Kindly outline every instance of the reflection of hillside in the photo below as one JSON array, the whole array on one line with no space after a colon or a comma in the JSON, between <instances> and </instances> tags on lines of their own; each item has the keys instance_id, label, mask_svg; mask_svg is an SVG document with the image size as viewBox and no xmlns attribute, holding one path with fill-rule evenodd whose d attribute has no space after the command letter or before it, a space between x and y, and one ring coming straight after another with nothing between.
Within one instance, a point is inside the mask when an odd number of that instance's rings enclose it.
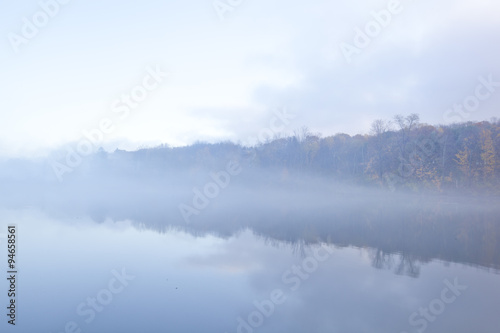
<instances>
[{"instance_id":1,"label":"reflection of hillside","mask_svg":"<svg viewBox=\"0 0 500 333\"><path fill-rule=\"evenodd\" d=\"M209 233L222 237L229 237L247 228L266 239L295 244L310 244L320 241L342 246L352 246L372 249L373 267L390 269L399 274L418 276L418 264L434 259L500 269L500 206L497 198L472 198L440 196L422 196L341 185L328 179L299 177L290 173L283 177L283 172L265 172L245 168L243 174L231 180L231 184L188 224L184 222L178 208L179 203L190 203L193 197L192 188L209 182L208 171L179 171L160 177L152 175L142 178L124 178L120 176L82 176L54 186L32 183L21 190L4 182L2 191L6 192L2 205L9 207L35 206L57 215L76 216L89 215L98 222L110 218L116 221L128 219L162 233L171 228L180 229L196 236Z\"/></svg>"},{"instance_id":2,"label":"reflection of hillside","mask_svg":"<svg viewBox=\"0 0 500 333\"><path fill-rule=\"evenodd\" d=\"M432 201L399 203L389 200L384 202L367 202L360 208L346 204L340 204L323 208L319 211L315 209L306 210L298 206L284 213L270 210L260 216L261 221L252 221L249 226L257 233L267 237L293 242L303 239L311 242L319 240L342 246L368 247L376 250L373 260L373 266L393 269L396 273L418 276L418 268L414 262L427 262L434 259L495 268L500 268L500 224L498 211L484 209L488 206L463 205L450 209L450 204ZM272 221L285 220L288 227L284 228ZM389 258L396 253L400 258ZM395 264L390 260L399 260Z\"/></svg>"},{"instance_id":3,"label":"reflection of hillside","mask_svg":"<svg viewBox=\"0 0 500 333\"><path fill-rule=\"evenodd\" d=\"M297 244L301 242L308 244L320 241L334 244L341 247L348 246L373 248L373 267L391 269L400 274L418 276L419 269L417 262L427 262L434 259L500 269L500 208L494 208L494 203L488 203L478 199L474 202L462 199L453 199L453 203L441 197L429 198L408 195L384 193L382 198L375 192L324 195L307 189L303 191L272 190L252 191L246 188L242 190L233 187L232 192L220 196L189 225L183 221L177 208L179 201L170 196L131 195L124 200L102 199L95 201L70 201L58 206L55 211L67 210L69 214L90 215L96 222L108 218L119 220L129 219L150 229L162 232L171 228L180 229L196 236L209 233L222 237L229 237L246 228L267 239Z\"/></svg>"}]
</instances>

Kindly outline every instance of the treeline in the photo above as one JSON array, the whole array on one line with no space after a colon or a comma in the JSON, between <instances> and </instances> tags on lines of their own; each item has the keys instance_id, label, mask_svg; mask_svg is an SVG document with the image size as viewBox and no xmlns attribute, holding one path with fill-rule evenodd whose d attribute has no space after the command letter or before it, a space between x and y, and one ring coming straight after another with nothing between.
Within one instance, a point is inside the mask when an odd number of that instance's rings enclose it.
<instances>
[{"instance_id":1,"label":"treeline","mask_svg":"<svg viewBox=\"0 0 500 333\"><path fill-rule=\"evenodd\" d=\"M406 116L397 115L391 120L374 120L369 134L352 136L344 134L323 137L319 134L312 133L304 127L290 135L277 134L274 138L253 147L246 147L232 142L212 143L198 143L184 147L173 147L163 146L130 152L119 150L109 154L102 150L86 158L76 172L72 172L68 177L84 174L88 176L92 174L137 177L161 177L179 170L187 171L207 169L218 171L230 160L238 161L245 169L276 169L288 179L306 173L324 176L358 185L369 185L391 189L422 190L458 190L465 192L499 193L500 166L500 120L434 126L420 123L417 113Z\"/></svg>"},{"instance_id":2,"label":"treeline","mask_svg":"<svg viewBox=\"0 0 500 333\"><path fill-rule=\"evenodd\" d=\"M480 190L492 193L497 192L500 177L500 122L496 120L475 123L471 122L458 124L434 126L420 123L417 113L406 116L397 115L391 120L377 120L372 123L370 134L350 136L346 134L338 134L323 138L317 134L310 134L306 127L293 136L277 139L260 146L257 151L259 164L266 166L276 166L315 171L364 184L374 184L393 189L397 188L414 189L432 189L440 191L444 189L466 189L472 191Z\"/></svg>"}]
</instances>

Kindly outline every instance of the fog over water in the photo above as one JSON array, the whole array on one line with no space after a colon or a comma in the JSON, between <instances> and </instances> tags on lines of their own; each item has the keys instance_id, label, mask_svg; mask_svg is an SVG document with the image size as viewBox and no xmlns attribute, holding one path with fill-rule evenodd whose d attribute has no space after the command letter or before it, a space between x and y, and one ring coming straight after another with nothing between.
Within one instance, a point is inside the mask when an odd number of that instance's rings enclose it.
<instances>
[{"instance_id":1,"label":"fog over water","mask_svg":"<svg viewBox=\"0 0 500 333\"><path fill-rule=\"evenodd\" d=\"M303 170L257 166L252 155L245 158L221 158L207 167L189 163L172 166L149 161L112 164L113 154L91 156L59 182L48 160L12 160L2 162L0 172L2 180L0 222L17 224L19 239L20 286L18 311L20 331L67 332L141 331L212 332L338 332L494 332L500 323L494 309L500 308L500 204L497 196L423 191L414 192L358 185L348 180Z\"/></svg>"},{"instance_id":2,"label":"fog over water","mask_svg":"<svg viewBox=\"0 0 500 333\"><path fill-rule=\"evenodd\" d=\"M160 232L166 232L172 229L188 232L199 236L209 234L221 237L230 237L247 229L266 238L293 243L308 243L327 242L340 246L368 247L378 249L378 255L403 254L414 260L425 262L436 259L488 267L500 267L500 209L498 196L471 196L449 193L421 192L415 193L355 185L334 178L277 168L262 168L253 166L247 161L227 160L212 168L193 167L185 168L151 169L132 175L130 170L118 172L105 166L78 169L63 182L57 182L48 169L25 179L12 177L12 173L21 172L11 169L8 180L4 179L2 189L2 206L11 209L37 208L55 217L73 218L89 217L97 222L130 220L135 224ZM4 167L3 176L9 173Z\"/></svg>"}]
</instances>

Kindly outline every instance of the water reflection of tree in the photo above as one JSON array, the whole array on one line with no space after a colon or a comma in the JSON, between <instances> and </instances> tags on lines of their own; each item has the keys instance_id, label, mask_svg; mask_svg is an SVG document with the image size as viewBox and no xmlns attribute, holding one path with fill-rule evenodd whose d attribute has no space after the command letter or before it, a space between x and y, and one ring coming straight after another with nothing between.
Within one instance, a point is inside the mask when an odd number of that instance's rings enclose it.
<instances>
[{"instance_id":1,"label":"water reflection of tree","mask_svg":"<svg viewBox=\"0 0 500 333\"><path fill-rule=\"evenodd\" d=\"M394 260L393 255L389 253L385 253L383 250L379 249L373 249L369 252L372 262L372 266L378 269L392 269L392 268L394 264Z\"/></svg>"},{"instance_id":2,"label":"water reflection of tree","mask_svg":"<svg viewBox=\"0 0 500 333\"><path fill-rule=\"evenodd\" d=\"M401 254L400 257L400 261L396 268L395 273L399 275L407 275L413 277L418 277L420 273L420 267L415 257L405 254Z\"/></svg>"},{"instance_id":3,"label":"water reflection of tree","mask_svg":"<svg viewBox=\"0 0 500 333\"><path fill-rule=\"evenodd\" d=\"M410 254L404 253L395 254L391 253L387 253L380 249L371 249L370 252L370 256L372 260L372 266L377 269L381 269L394 270L394 273L398 275L404 275L416 278L418 278L420 274L420 265L418 259Z\"/></svg>"}]
</instances>

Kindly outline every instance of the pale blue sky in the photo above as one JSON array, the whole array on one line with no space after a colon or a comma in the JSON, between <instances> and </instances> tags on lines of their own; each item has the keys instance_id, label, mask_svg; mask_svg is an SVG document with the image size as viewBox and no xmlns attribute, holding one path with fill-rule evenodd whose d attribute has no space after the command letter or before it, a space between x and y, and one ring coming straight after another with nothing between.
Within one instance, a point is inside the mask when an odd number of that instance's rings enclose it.
<instances>
[{"instance_id":1,"label":"pale blue sky","mask_svg":"<svg viewBox=\"0 0 500 333\"><path fill-rule=\"evenodd\" d=\"M9 41L9 33L21 34L24 16L31 21L41 7L37 1L3 1L0 13L0 68L2 75L0 107L0 156L20 156L38 154L68 142L81 140L83 131L98 127L99 121L107 117L114 121L114 131L104 136L106 148L132 148L160 143L183 145L200 140L213 142L223 140L246 142L268 126L274 110L283 106L298 116L286 127L288 132L305 125L313 131L327 135L343 132L351 134L368 132L370 123L377 118L390 118L397 113L419 112L424 123L448 123L453 120L487 120L499 114L500 87L467 116L445 117L445 110L474 93L480 76L500 81L500 3L492 0L447 0L438 2L401 0L400 11L378 35L348 63L339 48L340 43L353 43L355 27L364 28L373 18L369 13L387 8L390 1L353 0L349 1L243 1L221 21L210 0L176 1L72 1L60 7L58 13L16 52ZM113 103L143 81L147 68L158 66L170 74L126 119L120 119L112 110Z\"/></svg>"}]
</instances>

